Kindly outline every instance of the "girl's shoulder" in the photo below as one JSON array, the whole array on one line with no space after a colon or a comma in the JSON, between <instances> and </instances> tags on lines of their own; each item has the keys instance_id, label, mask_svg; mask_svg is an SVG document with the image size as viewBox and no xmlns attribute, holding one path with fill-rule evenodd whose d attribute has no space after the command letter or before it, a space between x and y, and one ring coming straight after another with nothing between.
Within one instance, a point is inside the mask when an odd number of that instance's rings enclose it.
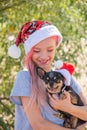
<instances>
[{"instance_id":1,"label":"girl's shoulder","mask_svg":"<svg viewBox=\"0 0 87 130\"><path fill-rule=\"evenodd\" d=\"M15 97L22 96L29 96L31 93L31 80L29 72L25 70L20 70L17 74L16 78L14 82L12 90L10 96L12 97L17 96Z\"/></svg>"},{"instance_id":2,"label":"girl's shoulder","mask_svg":"<svg viewBox=\"0 0 87 130\"><path fill-rule=\"evenodd\" d=\"M24 69L20 70L17 74L17 78L22 78L23 77L30 78L30 74L28 70L27 69Z\"/></svg>"}]
</instances>

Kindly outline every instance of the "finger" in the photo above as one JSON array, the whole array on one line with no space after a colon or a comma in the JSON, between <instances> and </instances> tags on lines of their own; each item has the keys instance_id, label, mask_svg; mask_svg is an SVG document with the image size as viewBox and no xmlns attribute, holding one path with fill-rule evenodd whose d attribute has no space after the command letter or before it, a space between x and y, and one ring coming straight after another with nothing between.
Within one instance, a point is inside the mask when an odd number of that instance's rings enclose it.
<instances>
[{"instance_id":1,"label":"finger","mask_svg":"<svg viewBox=\"0 0 87 130\"><path fill-rule=\"evenodd\" d=\"M54 101L53 97L49 94L48 93L49 101Z\"/></svg>"},{"instance_id":2,"label":"finger","mask_svg":"<svg viewBox=\"0 0 87 130\"><path fill-rule=\"evenodd\" d=\"M51 98L51 96L48 92L48 97Z\"/></svg>"},{"instance_id":3,"label":"finger","mask_svg":"<svg viewBox=\"0 0 87 130\"><path fill-rule=\"evenodd\" d=\"M83 124L79 126L78 126L76 130L86 130L87 128L87 122Z\"/></svg>"},{"instance_id":4,"label":"finger","mask_svg":"<svg viewBox=\"0 0 87 130\"><path fill-rule=\"evenodd\" d=\"M52 100L53 99L54 100L58 99L57 95L53 94L52 95L48 94L48 97Z\"/></svg>"},{"instance_id":5,"label":"finger","mask_svg":"<svg viewBox=\"0 0 87 130\"><path fill-rule=\"evenodd\" d=\"M51 106L55 106L58 101L57 101L52 97L50 97L49 100L49 102Z\"/></svg>"},{"instance_id":6,"label":"finger","mask_svg":"<svg viewBox=\"0 0 87 130\"><path fill-rule=\"evenodd\" d=\"M52 95L52 96L55 100L58 99L58 96L55 94Z\"/></svg>"},{"instance_id":7,"label":"finger","mask_svg":"<svg viewBox=\"0 0 87 130\"><path fill-rule=\"evenodd\" d=\"M54 108L56 107L57 103L55 100L49 100L49 104Z\"/></svg>"},{"instance_id":8,"label":"finger","mask_svg":"<svg viewBox=\"0 0 87 130\"><path fill-rule=\"evenodd\" d=\"M87 129L87 121L85 124L85 129Z\"/></svg>"}]
</instances>

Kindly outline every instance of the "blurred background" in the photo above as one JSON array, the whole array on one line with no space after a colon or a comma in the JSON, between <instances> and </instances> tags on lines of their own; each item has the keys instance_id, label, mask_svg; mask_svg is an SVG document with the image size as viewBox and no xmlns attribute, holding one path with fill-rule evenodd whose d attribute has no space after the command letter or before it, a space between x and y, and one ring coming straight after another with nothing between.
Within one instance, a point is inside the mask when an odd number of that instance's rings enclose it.
<instances>
[{"instance_id":1,"label":"blurred background","mask_svg":"<svg viewBox=\"0 0 87 130\"><path fill-rule=\"evenodd\" d=\"M36 0L0 0L0 130L13 130L14 114L14 105L10 102L9 97L17 72L21 69L22 69L21 64L22 57L20 57L20 59L16 59L16 60L9 57L7 53L8 49L9 46L15 42L15 39L21 27L25 22L35 20L46 20L52 23L57 26L63 36L63 41L57 51L55 58L55 60L60 59L64 61L71 62L75 65L75 71L74 75L83 88L85 94L86 93L87 94L87 65L87 13L87 0ZM20 47L22 50L22 56L24 55L24 52L22 44Z\"/></svg>"}]
</instances>

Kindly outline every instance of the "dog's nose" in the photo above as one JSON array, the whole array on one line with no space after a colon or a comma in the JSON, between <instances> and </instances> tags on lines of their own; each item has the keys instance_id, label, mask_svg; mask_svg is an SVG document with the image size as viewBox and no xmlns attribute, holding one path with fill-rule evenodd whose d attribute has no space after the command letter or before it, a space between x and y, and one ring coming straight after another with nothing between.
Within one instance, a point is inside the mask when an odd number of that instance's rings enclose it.
<instances>
[{"instance_id":1,"label":"dog's nose","mask_svg":"<svg viewBox=\"0 0 87 130\"><path fill-rule=\"evenodd\" d=\"M53 88L53 84L54 84L51 80L50 82L50 87Z\"/></svg>"}]
</instances>

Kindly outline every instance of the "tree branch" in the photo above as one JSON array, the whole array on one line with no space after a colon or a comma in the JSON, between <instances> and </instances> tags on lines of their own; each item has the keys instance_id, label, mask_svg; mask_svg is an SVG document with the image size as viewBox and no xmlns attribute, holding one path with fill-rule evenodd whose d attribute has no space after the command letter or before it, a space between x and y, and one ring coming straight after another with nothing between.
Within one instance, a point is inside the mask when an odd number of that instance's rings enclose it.
<instances>
[{"instance_id":1,"label":"tree branch","mask_svg":"<svg viewBox=\"0 0 87 130\"><path fill-rule=\"evenodd\" d=\"M7 106L6 104L5 106L5 102L4 104L2 100L8 100L10 102L9 98L5 97L1 98L0 96L0 103L8 112L12 114L13 117L14 115L9 109Z\"/></svg>"},{"instance_id":2,"label":"tree branch","mask_svg":"<svg viewBox=\"0 0 87 130\"><path fill-rule=\"evenodd\" d=\"M14 3L10 5L9 3L9 5L7 4L3 7L0 6L1 10L0 8L0 12L4 11L10 8L14 8L12 7L17 6L25 2L27 2L27 0L23 0L20 2L14 2ZM2 0L2 2L3 2L3 1ZM0 3L1 3L1 2L0 1Z\"/></svg>"},{"instance_id":3,"label":"tree branch","mask_svg":"<svg viewBox=\"0 0 87 130\"><path fill-rule=\"evenodd\" d=\"M0 97L0 101L5 100L9 100L9 98L5 97Z\"/></svg>"}]
</instances>

